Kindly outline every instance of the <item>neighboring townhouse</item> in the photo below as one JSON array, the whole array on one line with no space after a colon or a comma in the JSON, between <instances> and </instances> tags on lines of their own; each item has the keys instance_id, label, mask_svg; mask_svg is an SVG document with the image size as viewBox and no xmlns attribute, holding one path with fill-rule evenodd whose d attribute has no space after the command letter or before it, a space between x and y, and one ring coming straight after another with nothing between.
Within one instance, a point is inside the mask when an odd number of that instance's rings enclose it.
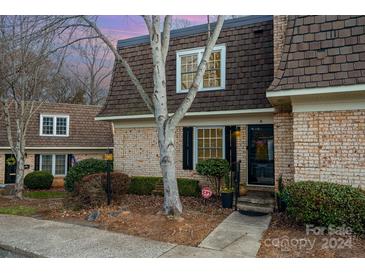
<instances>
[{"instance_id":1,"label":"neighboring townhouse","mask_svg":"<svg viewBox=\"0 0 365 274\"><path fill-rule=\"evenodd\" d=\"M275 133L275 174L282 174L288 180L304 180L327 181L365 187L365 16L280 16L275 18L274 31L275 55L275 78L267 93L267 97L276 109L274 117Z\"/></svg>"},{"instance_id":2,"label":"neighboring townhouse","mask_svg":"<svg viewBox=\"0 0 365 274\"><path fill-rule=\"evenodd\" d=\"M213 52L201 87L191 108L176 130L176 161L178 177L192 177L204 181L196 173L195 166L198 161L210 158L225 158L232 163L241 160L241 181L247 183L250 189L272 190L282 174L284 181L303 180L318 180L350 184L354 186L364 184L365 168L365 81L365 16L248 16L226 21ZM114 139L114 168L130 175L160 176L158 141L153 117L147 108L121 65L116 62L110 91L105 105L96 120L113 121L115 130ZM186 94L187 89L191 83L207 39L207 24L172 31L167 63L167 92L169 112L173 113ZM152 64L148 35L119 41L118 49L129 63L146 90L151 94L153 89Z\"/></svg>"},{"instance_id":3,"label":"neighboring townhouse","mask_svg":"<svg viewBox=\"0 0 365 274\"><path fill-rule=\"evenodd\" d=\"M272 16L249 16L226 21L224 25L211 57L202 85L191 108L176 130L176 165L178 177L192 177L204 181L196 174L195 165L200 160L211 158L227 158L231 163L241 160L241 178L251 185L274 187L273 115L274 111L265 94L273 79L273 25ZM110 90L105 106L96 119L113 122L115 131L114 140L114 168L130 175L161 176L159 161L159 150L154 120L120 63L116 62ZM203 52L207 37L207 24L172 31L169 52L167 58L167 97L170 114L174 112L185 96ZM153 89L152 72L153 68L148 35L119 41L118 48L131 67L145 89L151 94Z\"/></svg>"},{"instance_id":4,"label":"neighboring townhouse","mask_svg":"<svg viewBox=\"0 0 365 274\"><path fill-rule=\"evenodd\" d=\"M26 173L36 170L45 170L51 172L55 177L53 186L58 187L63 186L63 179L70 167L77 161L88 158L95 158L102 159L104 153L113 147L112 126L110 122L95 121L95 117L100 110L100 107L83 105L69 104L44 103L32 117L28 127L26 138L26 159L25 163ZM16 164L14 164L14 157L11 153L7 139L4 120L0 120L0 183L10 184L15 182L15 178Z\"/></svg>"}]
</instances>

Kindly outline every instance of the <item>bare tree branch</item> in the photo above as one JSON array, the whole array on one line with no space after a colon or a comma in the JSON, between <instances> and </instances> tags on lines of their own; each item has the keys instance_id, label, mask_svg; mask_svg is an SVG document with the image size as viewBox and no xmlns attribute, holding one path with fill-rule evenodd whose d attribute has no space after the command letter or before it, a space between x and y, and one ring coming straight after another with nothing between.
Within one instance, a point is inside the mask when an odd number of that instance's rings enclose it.
<instances>
[{"instance_id":1,"label":"bare tree branch","mask_svg":"<svg viewBox=\"0 0 365 274\"><path fill-rule=\"evenodd\" d=\"M113 53L115 57L116 61L120 62L122 64L133 83L136 86L137 90L142 98L146 104L151 113L154 114L154 107L150 97L149 96L145 91L140 82L135 75L130 66L128 62L120 55L118 51L109 40L101 31L96 25L93 21L89 20L86 16L81 16L85 22L87 22L90 26L90 27L94 29L98 36L110 49Z\"/></svg>"},{"instance_id":2,"label":"bare tree branch","mask_svg":"<svg viewBox=\"0 0 365 274\"><path fill-rule=\"evenodd\" d=\"M164 24L162 36L162 55L164 63L166 63L166 60L168 52L169 46L170 36L171 24L172 16L168 15L166 15L164 20Z\"/></svg>"}]
</instances>

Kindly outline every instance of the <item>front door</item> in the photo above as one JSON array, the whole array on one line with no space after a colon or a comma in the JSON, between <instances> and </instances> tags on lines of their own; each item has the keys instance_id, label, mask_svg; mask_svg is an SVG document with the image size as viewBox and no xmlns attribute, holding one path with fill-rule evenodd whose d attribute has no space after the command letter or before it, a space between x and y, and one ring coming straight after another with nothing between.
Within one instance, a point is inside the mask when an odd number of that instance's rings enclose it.
<instances>
[{"instance_id":1,"label":"front door","mask_svg":"<svg viewBox=\"0 0 365 274\"><path fill-rule=\"evenodd\" d=\"M6 154L5 157L5 184L14 184L16 179L16 160L13 154Z\"/></svg>"},{"instance_id":2,"label":"front door","mask_svg":"<svg viewBox=\"0 0 365 274\"><path fill-rule=\"evenodd\" d=\"M274 186L274 148L273 129L273 125L252 125L248 127L248 185L270 186Z\"/></svg>"}]
</instances>

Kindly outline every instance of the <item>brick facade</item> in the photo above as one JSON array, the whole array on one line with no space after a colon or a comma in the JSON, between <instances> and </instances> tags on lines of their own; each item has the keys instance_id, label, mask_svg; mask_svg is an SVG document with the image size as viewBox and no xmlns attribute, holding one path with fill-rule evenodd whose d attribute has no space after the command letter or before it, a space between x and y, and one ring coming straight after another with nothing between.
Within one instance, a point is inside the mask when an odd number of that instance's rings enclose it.
<instances>
[{"instance_id":1,"label":"brick facade","mask_svg":"<svg viewBox=\"0 0 365 274\"><path fill-rule=\"evenodd\" d=\"M280 175L282 175L284 183L293 181L294 177L294 158L293 151L294 147L293 138L293 116L292 112L278 112L274 114L274 134L275 166L275 182L277 182Z\"/></svg>"},{"instance_id":2,"label":"brick facade","mask_svg":"<svg viewBox=\"0 0 365 274\"><path fill-rule=\"evenodd\" d=\"M365 110L349 110L347 111L307 112L293 114L294 163L295 167L295 180L306 180L327 181L365 187L365 180Z\"/></svg>"},{"instance_id":3,"label":"brick facade","mask_svg":"<svg viewBox=\"0 0 365 274\"><path fill-rule=\"evenodd\" d=\"M156 128L151 127L147 127L143 128L116 128L114 138L114 169L125 173L131 176L161 176L161 172L159 164L159 152ZM206 178L198 175L195 170L184 170L182 160L183 146L182 141L183 131L183 127L177 127L175 136L176 158L176 174L178 178L194 178L198 180L203 184L207 183ZM245 183L247 176L247 154L246 150L247 142L247 125L240 125L240 135L237 140L237 160L241 160L241 181Z\"/></svg>"}]
</instances>

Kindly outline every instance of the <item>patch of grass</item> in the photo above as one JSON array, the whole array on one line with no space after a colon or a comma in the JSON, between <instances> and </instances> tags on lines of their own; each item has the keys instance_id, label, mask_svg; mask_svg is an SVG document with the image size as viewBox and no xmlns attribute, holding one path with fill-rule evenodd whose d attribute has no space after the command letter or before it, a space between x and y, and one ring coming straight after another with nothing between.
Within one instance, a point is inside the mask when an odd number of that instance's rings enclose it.
<instances>
[{"instance_id":1,"label":"patch of grass","mask_svg":"<svg viewBox=\"0 0 365 274\"><path fill-rule=\"evenodd\" d=\"M66 192L58 191L31 191L33 192L28 192L24 193L24 197L35 199L43 199L58 198L62 198L66 197L67 193Z\"/></svg>"},{"instance_id":2,"label":"patch of grass","mask_svg":"<svg viewBox=\"0 0 365 274\"><path fill-rule=\"evenodd\" d=\"M36 209L32 207L24 206L10 206L8 207L0 207L0 214L17 215L26 216L30 216L35 214L36 213Z\"/></svg>"}]
</instances>

